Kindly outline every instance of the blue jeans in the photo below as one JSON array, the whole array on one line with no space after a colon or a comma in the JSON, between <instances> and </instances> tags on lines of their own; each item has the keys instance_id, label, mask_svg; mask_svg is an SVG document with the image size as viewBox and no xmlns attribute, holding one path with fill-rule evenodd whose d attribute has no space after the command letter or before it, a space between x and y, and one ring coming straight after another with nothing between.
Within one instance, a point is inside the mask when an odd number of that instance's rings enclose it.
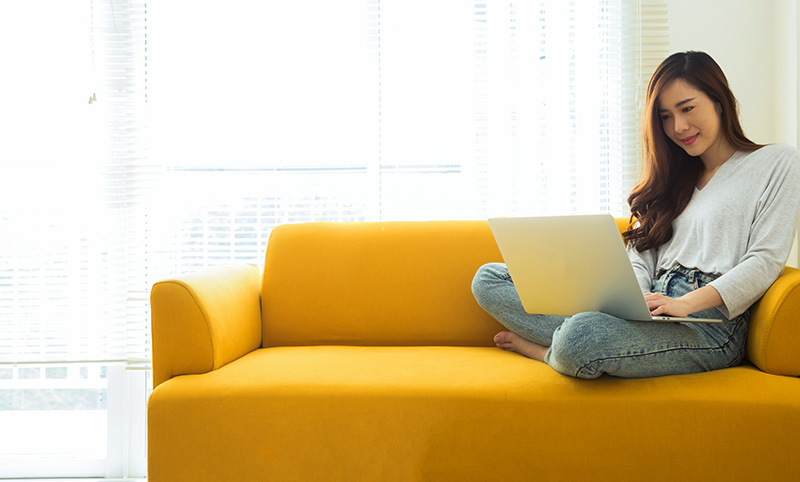
<instances>
[{"instance_id":1,"label":"blue jeans","mask_svg":"<svg viewBox=\"0 0 800 482\"><path fill-rule=\"evenodd\" d=\"M529 314L523 308L507 267L500 263L491 263L480 268L473 279L472 290L479 305L509 330L525 339L548 348L544 361L559 373L580 378L596 378L605 373L613 376L637 378L701 372L739 365L744 358L749 317L748 311L730 321L716 308L691 315L696 317L725 319L722 323L678 323L629 321L599 312L580 313L569 317L549 315ZM699 271L679 266L659 273L652 290L671 297L679 297L712 281L715 277Z\"/></svg>"}]
</instances>

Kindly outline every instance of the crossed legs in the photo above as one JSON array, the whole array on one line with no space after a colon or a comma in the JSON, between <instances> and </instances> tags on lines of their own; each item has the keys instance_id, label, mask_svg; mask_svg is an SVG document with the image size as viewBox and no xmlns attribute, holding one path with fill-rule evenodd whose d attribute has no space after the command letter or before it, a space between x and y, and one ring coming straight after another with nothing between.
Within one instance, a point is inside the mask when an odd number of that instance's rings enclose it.
<instances>
[{"instance_id":1,"label":"crossed legs","mask_svg":"<svg viewBox=\"0 0 800 482\"><path fill-rule=\"evenodd\" d=\"M604 373L624 377L647 377L707 371L737 365L743 357L747 328L747 314L719 324L632 322L599 312L580 313L569 317L525 313L506 266L497 262L480 267L473 281L472 290L479 305L509 330L496 334L494 341L498 347L546 363L560 373L581 378L596 378ZM692 289L686 285L682 289Z\"/></svg>"}]
</instances>

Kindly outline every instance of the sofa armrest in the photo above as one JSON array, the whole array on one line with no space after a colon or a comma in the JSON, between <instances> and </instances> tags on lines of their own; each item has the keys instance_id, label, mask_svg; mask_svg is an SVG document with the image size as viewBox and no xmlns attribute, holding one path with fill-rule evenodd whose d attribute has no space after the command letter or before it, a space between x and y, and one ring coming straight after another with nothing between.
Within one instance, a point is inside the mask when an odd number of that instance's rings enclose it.
<instances>
[{"instance_id":1,"label":"sofa armrest","mask_svg":"<svg viewBox=\"0 0 800 482\"><path fill-rule=\"evenodd\" d=\"M783 273L773 284L759 301L751 309L751 316L748 339L748 357L752 363L765 372L782 375L800 376L800 270L787 266Z\"/></svg>"},{"instance_id":2,"label":"sofa armrest","mask_svg":"<svg viewBox=\"0 0 800 482\"><path fill-rule=\"evenodd\" d=\"M154 285L151 291L152 345L154 387L178 375L203 373L217 369L259 347L261 339L260 274L257 266L237 264L202 270L178 279L160 281Z\"/></svg>"}]
</instances>

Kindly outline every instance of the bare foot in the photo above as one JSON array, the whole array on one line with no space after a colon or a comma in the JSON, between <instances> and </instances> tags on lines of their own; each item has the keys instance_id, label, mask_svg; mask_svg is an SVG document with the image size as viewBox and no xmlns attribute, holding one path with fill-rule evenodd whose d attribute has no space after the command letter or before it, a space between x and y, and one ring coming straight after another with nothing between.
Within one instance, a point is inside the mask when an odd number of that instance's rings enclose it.
<instances>
[{"instance_id":1,"label":"bare foot","mask_svg":"<svg viewBox=\"0 0 800 482\"><path fill-rule=\"evenodd\" d=\"M496 345L503 350L515 352L526 357L540 361L544 361L544 356L548 348L529 341L511 332L504 331L497 334L494 338Z\"/></svg>"}]
</instances>

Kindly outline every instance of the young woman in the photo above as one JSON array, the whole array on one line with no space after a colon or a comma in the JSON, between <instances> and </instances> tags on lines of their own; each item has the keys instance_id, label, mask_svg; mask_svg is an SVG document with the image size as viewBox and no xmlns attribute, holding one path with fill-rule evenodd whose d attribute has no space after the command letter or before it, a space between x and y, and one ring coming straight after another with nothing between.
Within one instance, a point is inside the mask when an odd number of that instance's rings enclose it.
<instances>
[{"instance_id":1,"label":"young woman","mask_svg":"<svg viewBox=\"0 0 800 482\"><path fill-rule=\"evenodd\" d=\"M738 118L737 103L718 64L704 52L687 52L671 55L657 69L648 86L644 125L644 166L642 178L628 198L633 224L624 234L629 256L652 314L724 319L723 323L669 323L628 321L600 312L581 313L568 317L525 313L505 264L493 263L480 268L473 281L472 291L479 304L509 330L495 335L496 346L544 362L562 374L584 378L596 378L604 373L622 377L648 377L713 370L738 365L744 357L750 306L759 299L781 273L797 229L800 198L800 152L787 145L758 146L745 137Z\"/></svg>"}]
</instances>

